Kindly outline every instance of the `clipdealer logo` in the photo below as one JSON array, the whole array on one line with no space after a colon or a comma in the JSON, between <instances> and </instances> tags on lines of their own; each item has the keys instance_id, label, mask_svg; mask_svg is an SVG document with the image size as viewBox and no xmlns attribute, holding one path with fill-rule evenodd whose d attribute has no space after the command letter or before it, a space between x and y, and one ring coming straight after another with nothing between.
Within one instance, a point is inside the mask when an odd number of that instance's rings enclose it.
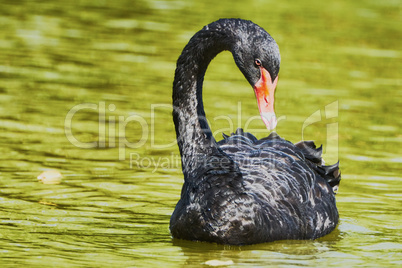
<instances>
[{"instance_id":1,"label":"clipdealer logo","mask_svg":"<svg viewBox=\"0 0 402 268\"><path fill-rule=\"evenodd\" d=\"M156 144L155 139L156 126L164 123L156 115L162 111L171 113L172 109L172 104L150 104L150 110L149 117L145 117L135 113L126 116L122 115L112 115L117 109L116 105L112 103L107 105L104 101L97 103L83 103L73 106L66 114L64 125L64 129L66 137L70 143L78 148L84 149L107 148L118 148L118 160L123 161L127 159L126 150L131 149L129 154L130 168L142 168L146 169L153 168L153 173L158 168L176 168L180 166L180 155L153 158L134 151L146 145L155 150L161 149L174 148L177 143L175 138L162 144ZM338 157L338 123L336 119L338 116L339 104L337 100L315 111L305 119L301 128L301 140L304 140L305 130L310 126L319 122L331 121L326 126L326 143L323 158L327 155L337 159ZM79 139L77 133L80 133L78 118L78 114L82 114L95 111L98 115L97 139L84 142ZM220 133L233 133L238 127L242 127L242 111L241 102L238 102L237 111L237 115L235 119L229 116L223 115L211 119L224 127L218 129L213 132L213 136L220 135ZM261 120L260 115L249 117L243 127L246 131L253 134L260 133L267 133L267 129L250 129L251 122L255 120ZM127 137L127 128L130 123L136 124L136 141L130 141ZM283 115L277 118L278 122L286 120L287 116ZM209 120L204 118L209 125L211 125Z\"/></svg>"}]
</instances>

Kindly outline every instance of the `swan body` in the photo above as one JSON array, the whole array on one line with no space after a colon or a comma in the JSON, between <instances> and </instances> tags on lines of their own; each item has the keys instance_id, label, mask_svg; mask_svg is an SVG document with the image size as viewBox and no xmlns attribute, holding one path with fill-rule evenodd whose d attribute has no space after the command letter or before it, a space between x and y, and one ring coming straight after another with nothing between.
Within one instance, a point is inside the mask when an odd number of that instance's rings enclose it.
<instances>
[{"instance_id":1,"label":"swan body","mask_svg":"<svg viewBox=\"0 0 402 268\"><path fill-rule=\"evenodd\" d=\"M232 52L236 64L255 91L261 117L269 130L277 126L273 108L275 87L277 82L280 62L279 49L273 38L263 29L250 21L235 19L221 19L206 26L194 35L184 49L178 60L173 87L173 116L178 144L181 156L184 181L180 199L170 219L170 230L173 237L182 239L204 241L235 245L253 244L285 239L314 239L330 233L338 223L338 212L336 207L335 194L340 181L340 173L338 165L326 166L322 164L321 154L322 148L317 148L312 141L305 141L294 144L283 139L274 132L260 141L251 134L239 129L229 137L225 135L223 140L216 142L206 121L202 100L202 84L208 64L220 51L227 50Z\"/></svg>"}]
</instances>

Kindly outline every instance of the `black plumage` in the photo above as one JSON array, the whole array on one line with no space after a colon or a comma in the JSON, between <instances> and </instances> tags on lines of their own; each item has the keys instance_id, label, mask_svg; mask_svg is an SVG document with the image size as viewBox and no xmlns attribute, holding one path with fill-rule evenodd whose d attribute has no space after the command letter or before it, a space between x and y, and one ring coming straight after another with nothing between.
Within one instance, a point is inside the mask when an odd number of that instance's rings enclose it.
<instances>
[{"instance_id":1,"label":"black plumage","mask_svg":"<svg viewBox=\"0 0 402 268\"><path fill-rule=\"evenodd\" d=\"M231 51L237 65L252 86L260 79L260 72L254 62L258 58L273 80L278 76L280 62L279 49L273 38L263 29L252 22L238 19L222 19L206 26L194 35L184 49L178 60L173 87L173 117L181 156L184 181L180 199L170 220L170 230L173 237L190 240L196 240L237 245L258 243L284 239L315 239L331 232L337 226L338 218L334 191L339 186L340 174L338 165L324 166L321 158L322 148L316 148L313 142L306 141L295 144L285 140L274 132L264 139L259 140L251 134L239 129L230 136L225 135L223 140L215 142L206 120L202 100L202 85L207 66L216 55L223 50Z\"/></svg>"}]
</instances>

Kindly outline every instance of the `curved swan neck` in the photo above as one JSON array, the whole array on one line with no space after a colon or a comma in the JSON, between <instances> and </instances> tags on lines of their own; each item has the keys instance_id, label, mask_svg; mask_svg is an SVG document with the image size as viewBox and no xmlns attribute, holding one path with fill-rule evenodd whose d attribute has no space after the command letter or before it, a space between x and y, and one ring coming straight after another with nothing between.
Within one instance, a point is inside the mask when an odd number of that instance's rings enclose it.
<instances>
[{"instance_id":1,"label":"curved swan neck","mask_svg":"<svg viewBox=\"0 0 402 268\"><path fill-rule=\"evenodd\" d=\"M211 60L219 53L224 50L231 50L235 38L231 31L219 24L212 29L207 26L194 35L184 49L177 62L177 66L173 86L173 116L175 125L178 144L182 158L183 165L188 164L185 156L198 154L212 153L217 147L206 119L202 99L202 88L205 72Z\"/></svg>"}]
</instances>

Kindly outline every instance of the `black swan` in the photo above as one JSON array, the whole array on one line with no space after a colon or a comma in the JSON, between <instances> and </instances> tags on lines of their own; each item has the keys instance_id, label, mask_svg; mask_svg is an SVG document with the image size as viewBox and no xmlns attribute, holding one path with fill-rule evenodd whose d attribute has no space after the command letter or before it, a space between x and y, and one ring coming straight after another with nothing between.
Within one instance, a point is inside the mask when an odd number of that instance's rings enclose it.
<instances>
[{"instance_id":1,"label":"black swan","mask_svg":"<svg viewBox=\"0 0 402 268\"><path fill-rule=\"evenodd\" d=\"M321 154L322 148L316 148L313 141L304 141L294 144L281 138L274 131L267 137L259 140L251 134L239 129L230 136L225 135L223 140L216 142L206 121L202 98L202 88L205 72L211 60L223 50L228 50L232 53L236 64L254 89L261 116L269 131L276 127L276 121L274 111L274 93L278 77L280 58L278 46L272 37L263 29L250 21L238 19L221 19L206 26L193 36L178 59L173 86L173 116L184 176L184 183L180 198L170 219L170 230L173 238L213 242L221 244L240 245L260 243L288 239L314 239L330 233L338 223L338 212L336 207L335 194L340 181L340 173L338 165L326 166L322 164Z\"/></svg>"}]
</instances>

